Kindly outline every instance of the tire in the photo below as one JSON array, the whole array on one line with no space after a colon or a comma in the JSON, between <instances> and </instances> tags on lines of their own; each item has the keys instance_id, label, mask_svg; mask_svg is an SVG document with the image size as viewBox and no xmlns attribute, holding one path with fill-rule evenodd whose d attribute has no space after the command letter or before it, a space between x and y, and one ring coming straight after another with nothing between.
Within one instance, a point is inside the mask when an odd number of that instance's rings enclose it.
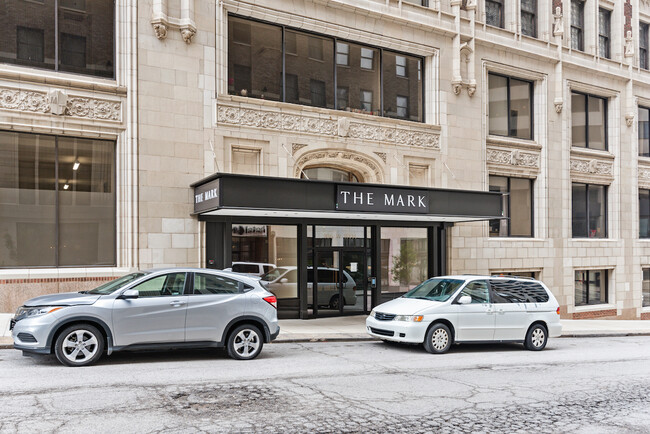
<instances>
[{"instance_id":1,"label":"tire","mask_svg":"<svg viewBox=\"0 0 650 434\"><path fill-rule=\"evenodd\" d=\"M438 323L430 327L426 335L424 343L424 347L427 352L434 354L442 354L447 352L450 348L453 342L453 338L449 328L444 324Z\"/></svg>"},{"instance_id":2,"label":"tire","mask_svg":"<svg viewBox=\"0 0 650 434\"><path fill-rule=\"evenodd\" d=\"M329 305L330 309L337 310L341 309L340 308L340 300L338 295L334 295L330 300Z\"/></svg>"},{"instance_id":3,"label":"tire","mask_svg":"<svg viewBox=\"0 0 650 434\"><path fill-rule=\"evenodd\" d=\"M530 327L527 333L524 346L527 350L534 351L540 351L544 349L547 343L548 337L548 333L547 328L540 324L535 324Z\"/></svg>"},{"instance_id":4,"label":"tire","mask_svg":"<svg viewBox=\"0 0 650 434\"><path fill-rule=\"evenodd\" d=\"M256 358L260 353L262 349L264 341L263 336L258 327L249 324L245 324L235 328L229 335L227 343L227 350L230 357L237 360L250 360Z\"/></svg>"},{"instance_id":5,"label":"tire","mask_svg":"<svg viewBox=\"0 0 650 434\"><path fill-rule=\"evenodd\" d=\"M56 358L64 365L72 367L88 366L98 361L103 354L105 343L102 333L95 327L89 324L80 323L67 327L61 331L56 340L54 350Z\"/></svg>"}]
</instances>

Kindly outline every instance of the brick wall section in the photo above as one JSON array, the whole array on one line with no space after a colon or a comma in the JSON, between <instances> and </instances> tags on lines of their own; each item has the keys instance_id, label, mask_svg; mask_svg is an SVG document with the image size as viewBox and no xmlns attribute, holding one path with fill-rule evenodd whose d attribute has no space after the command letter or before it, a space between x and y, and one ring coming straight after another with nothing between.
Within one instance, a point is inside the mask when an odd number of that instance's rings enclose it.
<instances>
[{"instance_id":1,"label":"brick wall section","mask_svg":"<svg viewBox=\"0 0 650 434\"><path fill-rule=\"evenodd\" d=\"M573 313L573 319L592 319L608 317L617 317L617 309L611 309L609 310L595 311L579 312Z\"/></svg>"},{"instance_id":2,"label":"brick wall section","mask_svg":"<svg viewBox=\"0 0 650 434\"><path fill-rule=\"evenodd\" d=\"M75 292L92 289L108 281L115 279L114 275L105 277L88 277L66 278L46 278L24 279L0 279L0 313L12 313L27 300L42 295L69 292Z\"/></svg>"},{"instance_id":3,"label":"brick wall section","mask_svg":"<svg viewBox=\"0 0 650 434\"><path fill-rule=\"evenodd\" d=\"M641 313L641 320L650 320L650 312L644 312L646 313Z\"/></svg>"},{"instance_id":4,"label":"brick wall section","mask_svg":"<svg viewBox=\"0 0 650 434\"><path fill-rule=\"evenodd\" d=\"M632 7L631 0L626 0L625 4L624 5L624 28L623 37L625 37L626 36L628 31L632 31Z\"/></svg>"}]
</instances>

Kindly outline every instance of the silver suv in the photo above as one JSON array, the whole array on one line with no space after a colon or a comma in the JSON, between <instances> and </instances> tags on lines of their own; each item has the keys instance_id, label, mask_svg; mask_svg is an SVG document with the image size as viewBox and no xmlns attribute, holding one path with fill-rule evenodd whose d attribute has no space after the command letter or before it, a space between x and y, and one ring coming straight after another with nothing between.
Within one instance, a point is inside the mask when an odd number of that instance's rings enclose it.
<instances>
[{"instance_id":1,"label":"silver suv","mask_svg":"<svg viewBox=\"0 0 650 434\"><path fill-rule=\"evenodd\" d=\"M277 299L252 278L220 271L205 269L157 269L132 273L88 291L47 295L28 300L17 312L10 325L15 348L27 353L54 354L61 363L68 366L84 366L96 362L105 351L108 356L114 351L138 349L197 347L227 347L228 354L235 359L254 359L261 351L264 343L273 341L279 333L277 317Z\"/></svg>"}]
</instances>

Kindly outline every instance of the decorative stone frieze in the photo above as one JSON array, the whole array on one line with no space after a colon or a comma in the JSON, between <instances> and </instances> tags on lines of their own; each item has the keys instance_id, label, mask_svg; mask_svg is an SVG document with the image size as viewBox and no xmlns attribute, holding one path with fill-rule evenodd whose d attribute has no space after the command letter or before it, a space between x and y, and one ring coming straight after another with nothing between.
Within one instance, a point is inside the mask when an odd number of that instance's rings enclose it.
<instances>
[{"instance_id":1,"label":"decorative stone frieze","mask_svg":"<svg viewBox=\"0 0 650 434\"><path fill-rule=\"evenodd\" d=\"M303 169L310 166L329 165L338 166L360 174L363 182L374 182L381 183L383 180L382 171L377 163L372 158L356 152L345 150L319 150L306 153L296 161L294 172L294 177L299 178Z\"/></svg>"},{"instance_id":2,"label":"decorative stone frieze","mask_svg":"<svg viewBox=\"0 0 650 434\"><path fill-rule=\"evenodd\" d=\"M293 145L292 143L292 155L294 155L301 149L308 146L309 145L303 144L294 143Z\"/></svg>"},{"instance_id":3,"label":"decorative stone frieze","mask_svg":"<svg viewBox=\"0 0 650 434\"><path fill-rule=\"evenodd\" d=\"M238 104L226 104L220 103L217 107L217 123L222 124L260 128L290 132L313 134L332 137L347 137L356 139L440 150L440 137L438 131L432 131L424 125L415 123L407 128L400 125L388 126L394 120L383 118L379 121L371 120L366 121L343 115L339 116L335 114L324 116L317 113L305 113L298 110L286 111L270 110L262 107L258 108L243 107Z\"/></svg>"},{"instance_id":4,"label":"decorative stone frieze","mask_svg":"<svg viewBox=\"0 0 650 434\"><path fill-rule=\"evenodd\" d=\"M387 154L382 152L374 152L375 154L381 158L384 163L386 163L387 159Z\"/></svg>"},{"instance_id":5,"label":"decorative stone frieze","mask_svg":"<svg viewBox=\"0 0 650 434\"><path fill-rule=\"evenodd\" d=\"M55 114L80 118L104 120L121 122L122 118L122 111L121 102L100 99L88 97L74 96L67 95L65 99L65 108L64 112L59 106L64 98L52 98L45 92L18 89L4 88L0 88L0 109L47 114Z\"/></svg>"},{"instance_id":6,"label":"decorative stone frieze","mask_svg":"<svg viewBox=\"0 0 650 434\"><path fill-rule=\"evenodd\" d=\"M603 161L596 159L587 159L571 158L570 164L570 168L572 172L587 174L592 174L613 177L613 162L609 161Z\"/></svg>"},{"instance_id":7,"label":"decorative stone frieze","mask_svg":"<svg viewBox=\"0 0 650 434\"><path fill-rule=\"evenodd\" d=\"M638 171L638 183L640 187L646 188L650 188L650 165L647 165L639 164Z\"/></svg>"},{"instance_id":8,"label":"decorative stone frieze","mask_svg":"<svg viewBox=\"0 0 650 434\"><path fill-rule=\"evenodd\" d=\"M514 166L517 167L539 170L540 164L540 156L539 152L524 151L517 149L507 149L488 147L487 152L487 161L488 165Z\"/></svg>"}]
</instances>

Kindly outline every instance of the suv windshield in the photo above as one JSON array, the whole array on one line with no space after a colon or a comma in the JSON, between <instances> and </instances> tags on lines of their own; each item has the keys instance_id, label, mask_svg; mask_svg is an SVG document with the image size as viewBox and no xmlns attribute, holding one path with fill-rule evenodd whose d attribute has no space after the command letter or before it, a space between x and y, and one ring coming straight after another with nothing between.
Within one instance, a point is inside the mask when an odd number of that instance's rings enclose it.
<instances>
[{"instance_id":1,"label":"suv windshield","mask_svg":"<svg viewBox=\"0 0 650 434\"><path fill-rule=\"evenodd\" d=\"M129 283L149 273L142 272L135 272L137 273L132 273L106 283L98 287L87 292L88 294L105 295L111 294L111 293Z\"/></svg>"},{"instance_id":2,"label":"suv windshield","mask_svg":"<svg viewBox=\"0 0 650 434\"><path fill-rule=\"evenodd\" d=\"M403 297L408 298L412 298L425 299L435 301L447 301L453 294L464 282L463 280L433 278L424 282L405 294Z\"/></svg>"},{"instance_id":3,"label":"suv windshield","mask_svg":"<svg viewBox=\"0 0 650 434\"><path fill-rule=\"evenodd\" d=\"M261 280L270 282L275 280L280 276L286 272L288 270L285 268L276 268L272 270L263 275L260 279Z\"/></svg>"}]
</instances>

